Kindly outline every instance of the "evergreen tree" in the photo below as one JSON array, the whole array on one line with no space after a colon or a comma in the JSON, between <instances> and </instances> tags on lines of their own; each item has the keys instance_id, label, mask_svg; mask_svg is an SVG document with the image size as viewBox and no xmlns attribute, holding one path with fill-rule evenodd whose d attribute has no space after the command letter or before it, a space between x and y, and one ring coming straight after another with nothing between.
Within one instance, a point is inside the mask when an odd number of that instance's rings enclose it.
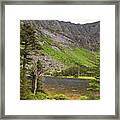
<instances>
[{"instance_id":1,"label":"evergreen tree","mask_svg":"<svg viewBox=\"0 0 120 120\"><path fill-rule=\"evenodd\" d=\"M96 67L94 68L95 72L94 74L95 78L96 79L90 80L90 81L88 90L91 95L91 92L92 92L93 95L92 95L95 99L96 98L94 94L93 93L94 92L100 92L100 55L98 55L96 61Z\"/></svg>"},{"instance_id":2,"label":"evergreen tree","mask_svg":"<svg viewBox=\"0 0 120 120\"><path fill-rule=\"evenodd\" d=\"M37 76L36 75L38 74L35 74L36 70L36 62L37 62L34 57L36 57L39 53L39 46L37 37L36 32L30 23L26 23L26 21L21 21L20 24L20 76L21 84L20 88L21 88L20 90L21 96L24 96L23 99L27 93L28 89L29 89L27 80L29 76L30 77L31 77L33 81L32 83L34 83L35 80ZM33 89L33 86L32 87ZM34 87L35 89L35 86Z\"/></svg>"}]
</instances>

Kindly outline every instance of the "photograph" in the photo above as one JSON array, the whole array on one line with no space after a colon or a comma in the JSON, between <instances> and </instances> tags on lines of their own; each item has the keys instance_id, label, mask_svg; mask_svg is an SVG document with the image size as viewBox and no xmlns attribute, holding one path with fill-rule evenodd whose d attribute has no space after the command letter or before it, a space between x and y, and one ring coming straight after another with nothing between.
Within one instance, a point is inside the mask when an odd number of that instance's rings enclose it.
<instances>
[{"instance_id":1,"label":"photograph","mask_svg":"<svg viewBox=\"0 0 120 120\"><path fill-rule=\"evenodd\" d=\"M20 100L100 100L100 21L93 21L95 22L87 21L81 23L75 21L58 20L20 20Z\"/></svg>"},{"instance_id":2,"label":"photograph","mask_svg":"<svg viewBox=\"0 0 120 120\"><path fill-rule=\"evenodd\" d=\"M120 5L117 0L91 1L84 0L72 1L58 1L53 1L2 1L1 12L1 53L1 71L1 95L0 99L1 103L1 118L6 119L58 119L109 119L113 120L119 118L119 54L119 21Z\"/></svg>"}]
</instances>

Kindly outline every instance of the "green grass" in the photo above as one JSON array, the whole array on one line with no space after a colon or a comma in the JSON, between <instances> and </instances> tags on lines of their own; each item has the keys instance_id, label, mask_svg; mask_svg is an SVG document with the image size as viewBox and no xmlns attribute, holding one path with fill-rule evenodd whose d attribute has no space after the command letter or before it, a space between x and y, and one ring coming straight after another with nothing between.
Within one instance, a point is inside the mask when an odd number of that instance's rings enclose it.
<instances>
[{"instance_id":1,"label":"green grass","mask_svg":"<svg viewBox=\"0 0 120 120\"><path fill-rule=\"evenodd\" d=\"M53 48L52 48L51 44L52 46L52 41L51 43L50 39L49 37L48 42L45 42L43 46L42 45L43 51L44 53L50 56L54 59L58 60L60 62L65 64L66 65L75 65L73 64L83 65L87 67L95 67L96 65L95 66L96 62L96 57L97 57L96 53L94 53L85 49L81 48L76 48L72 49L72 50L68 48L64 48L61 50L56 50ZM46 38L45 41L47 40ZM59 44L58 47L59 49Z\"/></svg>"},{"instance_id":2,"label":"green grass","mask_svg":"<svg viewBox=\"0 0 120 120\"><path fill-rule=\"evenodd\" d=\"M95 81L95 77L85 76L80 76L77 78L84 79L91 79L89 80L94 79Z\"/></svg>"},{"instance_id":3,"label":"green grass","mask_svg":"<svg viewBox=\"0 0 120 120\"><path fill-rule=\"evenodd\" d=\"M95 80L95 77L87 76L78 76L77 78L90 80ZM59 76L62 78L76 78L73 76Z\"/></svg>"},{"instance_id":4,"label":"green grass","mask_svg":"<svg viewBox=\"0 0 120 120\"><path fill-rule=\"evenodd\" d=\"M74 63L74 60L72 59L71 58L69 55L61 51L54 50L51 46L46 44L46 45L43 46L44 53L49 55L53 58L61 62L61 63L68 64L66 65Z\"/></svg>"}]
</instances>

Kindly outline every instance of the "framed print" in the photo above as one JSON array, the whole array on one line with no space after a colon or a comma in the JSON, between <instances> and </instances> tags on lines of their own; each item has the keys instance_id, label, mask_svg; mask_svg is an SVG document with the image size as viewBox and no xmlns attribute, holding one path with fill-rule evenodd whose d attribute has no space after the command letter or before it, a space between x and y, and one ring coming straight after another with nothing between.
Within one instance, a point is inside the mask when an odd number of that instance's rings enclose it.
<instances>
[{"instance_id":1,"label":"framed print","mask_svg":"<svg viewBox=\"0 0 120 120\"><path fill-rule=\"evenodd\" d=\"M3 1L1 4L2 9L1 16L1 64L1 118L6 119L119 119L119 42L119 1L83 1L79 0L80 1L8 1Z\"/></svg>"}]
</instances>

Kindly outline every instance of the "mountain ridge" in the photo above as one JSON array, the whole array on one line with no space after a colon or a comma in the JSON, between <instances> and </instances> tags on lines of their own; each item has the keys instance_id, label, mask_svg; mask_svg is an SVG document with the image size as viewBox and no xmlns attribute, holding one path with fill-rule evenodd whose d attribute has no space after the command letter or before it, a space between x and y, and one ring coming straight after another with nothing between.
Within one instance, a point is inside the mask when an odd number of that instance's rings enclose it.
<instances>
[{"instance_id":1,"label":"mountain ridge","mask_svg":"<svg viewBox=\"0 0 120 120\"><path fill-rule=\"evenodd\" d=\"M87 50L94 51L99 50L100 46L100 21L94 22L93 23L79 24L77 22L77 24L69 22L67 22L56 20L21 20L24 22L30 23L37 31L38 34L46 34L50 36L51 37L56 36L52 39L56 39L55 38L59 40L60 39L65 40L72 43L76 46L82 48L89 49ZM68 44L70 43L65 43ZM63 39L62 38L63 36Z\"/></svg>"}]
</instances>

